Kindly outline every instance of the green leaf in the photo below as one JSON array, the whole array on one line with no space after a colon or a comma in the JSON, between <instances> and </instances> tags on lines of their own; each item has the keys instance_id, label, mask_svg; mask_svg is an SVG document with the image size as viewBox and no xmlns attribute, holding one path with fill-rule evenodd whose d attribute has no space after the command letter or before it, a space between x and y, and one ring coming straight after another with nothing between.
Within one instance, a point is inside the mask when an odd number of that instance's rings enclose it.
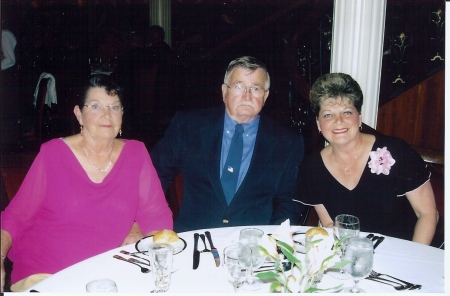
<instances>
[{"instance_id":1,"label":"green leaf","mask_svg":"<svg viewBox=\"0 0 450 296\"><path fill-rule=\"evenodd\" d=\"M281 250L282 252L290 262L296 264L296 263L300 263L301 261L295 257L292 253L293 252L288 252L288 251L282 248Z\"/></svg>"},{"instance_id":2,"label":"green leaf","mask_svg":"<svg viewBox=\"0 0 450 296\"><path fill-rule=\"evenodd\" d=\"M340 269L344 267L348 264L352 262L349 260L342 260L338 262L331 267L331 268L336 269Z\"/></svg>"},{"instance_id":3,"label":"green leaf","mask_svg":"<svg viewBox=\"0 0 450 296\"><path fill-rule=\"evenodd\" d=\"M257 277L262 280L266 280L271 279L278 277L278 273L277 273L273 271L269 271L265 272L260 272L256 274L256 278Z\"/></svg>"},{"instance_id":4,"label":"green leaf","mask_svg":"<svg viewBox=\"0 0 450 296\"><path fill-rule=\"evenodd\" d=\"M286 249L288 252L293 253L294 251L294 249L292 247L285 243L281 241L276 240L276 244L281 247L280 248L281 250Z\"/></svg>"},{"instance_id":5,"label":"green leaf","mask_svg":"<svg viewBox=\"0 0 450 296\"><path fill-rule=\"evenodd\" d=\"M305 293L309 293L322 292L332 290L340 290L342 288L343 284L341 284L339 285L334 287L322 289L322 288L311 287L306 290Z\"/></svg>"},{"instance_id":6,"label":"green leaf","mask_svg":"<svg viewBox=\"0 0 450 296\"><path fill-rule=\"evenodd\" d=\"M279 282L272 282L270 286L270 292L275 292L273 291L280 292L281 292L282 286Z\"/></svg>"}]
</instances>

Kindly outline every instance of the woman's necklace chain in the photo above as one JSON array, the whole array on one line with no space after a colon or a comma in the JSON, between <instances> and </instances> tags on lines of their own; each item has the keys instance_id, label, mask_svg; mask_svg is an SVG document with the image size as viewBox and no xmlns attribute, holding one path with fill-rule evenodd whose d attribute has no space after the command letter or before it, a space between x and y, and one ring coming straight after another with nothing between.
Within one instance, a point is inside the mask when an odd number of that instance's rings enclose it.
<instances>
[{"instance_id":1,"label":"woman's necklace chain","mask_svg":"<svg viewBox=\"0 0 450 296\"><path fill-rule=\"evenodd\" d=\"M102 172L107 172L111 166L112 164L112 153L113 155L114 142L111 150L110 159L108 165L103 169L99 169L93 162L89 156L85 147L84 140L83 143L83 149L87 157L89 162L97 171Z\"/></svg>"},{"instance_id":2,"label":"woman's necklace chain","mask_svg":"<svg viewBox=\"0 0 450 296\"><path fill-rule=\"evenodd\" d=\"M352 174L353 171L352 170L353 164L354 166L355 161L358 157L360 153L361 145L360 146L357 152L356 153L356 154L351 162L348 166L344 166L344 173L347 175Z\"/></svg>"}]
</instances>

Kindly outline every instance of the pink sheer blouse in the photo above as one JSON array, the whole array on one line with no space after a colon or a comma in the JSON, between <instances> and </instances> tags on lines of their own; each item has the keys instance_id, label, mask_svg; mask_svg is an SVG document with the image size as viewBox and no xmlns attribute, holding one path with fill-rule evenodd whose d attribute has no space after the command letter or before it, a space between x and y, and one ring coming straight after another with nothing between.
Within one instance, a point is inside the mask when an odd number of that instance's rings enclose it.
<instances>
[{"instance_id":1,"label":"pink sheer blouse","mask_svg":"<svg viewBox=\"0 0 450 296\"><path fill-rule=\"evenodd\" d=\"M113 168L101 183L93 183L63 139L54 139L42 145L40 150L15 197L1 215L2 229L11 234L13 245L7 256L15 263L10 281L14 283L30 275L38 273L54 273L82 260L119 246L123 241L130 230L135 220L144 234L153 230L173 228L172 215L164 196L158 177L148 153L143 143L132 140L123 140L125 144Z\"/></svg>"}]
</instances>

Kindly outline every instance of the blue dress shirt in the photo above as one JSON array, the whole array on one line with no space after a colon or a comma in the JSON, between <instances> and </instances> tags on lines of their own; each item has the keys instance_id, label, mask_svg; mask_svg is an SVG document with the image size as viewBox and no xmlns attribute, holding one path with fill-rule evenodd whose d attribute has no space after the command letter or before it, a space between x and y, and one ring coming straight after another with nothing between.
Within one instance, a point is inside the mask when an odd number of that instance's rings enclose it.
<instances>
[{"instance_id":1,"label":"blue dress shirt","mask_svg":"<svg viewBox=\"0 0 450 296\"><path fill-rule=\"evenodd\" d=\"M248 170L252 156L255 144L256 137L258 129L260 117L259 118L259 114L255 119L247 123L243 123L242 125L244 129L243 138L243 152L240 170L238 180L237 187L236 191L242 182ZM227 158L232 138L234 134L235 129L235 125L238 124L235 120L231 119L225 111L224 122L224 129L223 133L222 142L220 169L220 177L222 176L222 172Z\"/></svg>"}]
</instances>

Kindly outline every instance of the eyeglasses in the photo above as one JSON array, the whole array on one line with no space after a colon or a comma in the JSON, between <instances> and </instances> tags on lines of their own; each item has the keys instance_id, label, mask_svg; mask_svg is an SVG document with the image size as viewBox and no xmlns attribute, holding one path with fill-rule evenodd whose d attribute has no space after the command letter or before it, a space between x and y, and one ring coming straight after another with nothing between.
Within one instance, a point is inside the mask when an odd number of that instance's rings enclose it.
<instances>
[{"instance_id":1,"label":"eyeglasses","mask_svg":"<svg viewBox=\"0 0 450 296\"><path fill-rule=\"evenodd\" d=\"M262 98L264 95L266 91L262 87L258 86L253 86L247 87L242 83L237 83L230 86L228 84L224 83L227 87L231 89L232 94L237 95L242 95L247 92L247 89L251 95L256 98Z\"/></svg>"},{"instance_id":2,"label":"eyeglasses","mask_svg":"<svg viewBox=\"0 0 450 296\"><path fill-rule=\"evenodd\" d=\"M110 105L104 106L98 103L92 103L88 105L83 105L85 106L89 108L90 108L91 112L96 113L101 113L104 109L105 107L109 107L110 111L114 113L121 113L123 110L123 106L121 105Z\"/></svg>"}]
</instances>

